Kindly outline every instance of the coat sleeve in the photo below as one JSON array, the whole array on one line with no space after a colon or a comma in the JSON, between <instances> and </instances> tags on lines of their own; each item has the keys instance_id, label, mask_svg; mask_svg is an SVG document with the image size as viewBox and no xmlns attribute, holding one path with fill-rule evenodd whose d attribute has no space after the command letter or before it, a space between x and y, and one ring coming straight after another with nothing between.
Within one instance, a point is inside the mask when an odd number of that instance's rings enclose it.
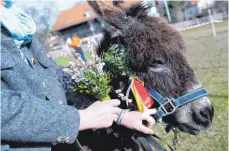
<instances>
[{"instance_id":1,"label":"coat sleeve","mask_svg":"<svg viewBox=\"0 0 229 151\"><path fill-rule=\"evenodd\" d=\"M31 94L17 91L13 91L9 89L1 82L2 89L1 94L1 139L3 140L23 142L38 142L57 143L57 140L61 138L63 140L63 144L68 138L68 143L72 143L76 140L79 130L80 118L78 110L75 108L70 106L57 104L50 101L43 100L36 97Z\"/></svg>"},{"instance_id":2,"label":"coat sleeve","mask_svg":"<svg viewBox=\"0 0 229 151\"><path fill-rule=\"evenodd\" d=\"M65 72L60 68L56 69L58 70L57 74L60 82L62 85L65 91L66 96L68 105L74 106L79 109L83 109L89 106L93 103L95 102L96 98L95 98L92 96L85 94L80 93L76 91L73 91L73 90L76 86L77 83L73 80L69 74Z\"/></svg>"},{"instance_id":3,"label":"coat sleeve","mask_svg":"<svg viewBox=\"0 0 229 151\"><path fill-rule=\"evenodd\" d=\"M76 86L77 83L71 78L71 74L70 76L67 72L63 71L61 67L57 66L55 62L52 59L51 62L55 67L57 71L56 74L57 72L58 79L62 86L65 92L65 94L67 101L68 105L74 106L77 100L78 101L84 101L82 100L78 100L76 99L78 94L77 93L73 91Z\"/></svg>"}]
</instances>

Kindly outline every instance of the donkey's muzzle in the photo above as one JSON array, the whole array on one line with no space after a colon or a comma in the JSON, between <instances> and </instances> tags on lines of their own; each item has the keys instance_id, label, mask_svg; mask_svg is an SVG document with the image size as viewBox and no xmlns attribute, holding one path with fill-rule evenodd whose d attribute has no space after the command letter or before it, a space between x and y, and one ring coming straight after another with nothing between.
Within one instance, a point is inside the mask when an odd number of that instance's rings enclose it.
<instances>
[{"instance_id":1,"label":"donkey's muzzle","mask_svg":"<svg viewBox=\"0 0 229 151\"><path fill-rule=\"evenodd\" d=\"M200 130L205 130L209 128L211 126L214 113L214 109L212 105L211 105L204 107L197 112L194 112L193 115L192 114L195 124L200 125L201 125Z\"/></svg>"}]
</instances>

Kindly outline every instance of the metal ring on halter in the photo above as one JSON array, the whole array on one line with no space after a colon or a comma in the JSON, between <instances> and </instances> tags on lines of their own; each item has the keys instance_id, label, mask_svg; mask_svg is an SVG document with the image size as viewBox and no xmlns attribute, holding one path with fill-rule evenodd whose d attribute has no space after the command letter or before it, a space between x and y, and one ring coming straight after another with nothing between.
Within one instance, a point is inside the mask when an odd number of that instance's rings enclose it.
<instances>
[{"instance_id":1,"label":"metal ring on halter","mask_svg":"<svg viewBox=\"0 0 229 151\"><path fill-rule=\"evenodd\" d=\"M122 110L118 116L117 120L117 124L120 125L123 117L125 113L129 112L131 110L127 109L126 110Z\"/></svg>"}]
</instances>

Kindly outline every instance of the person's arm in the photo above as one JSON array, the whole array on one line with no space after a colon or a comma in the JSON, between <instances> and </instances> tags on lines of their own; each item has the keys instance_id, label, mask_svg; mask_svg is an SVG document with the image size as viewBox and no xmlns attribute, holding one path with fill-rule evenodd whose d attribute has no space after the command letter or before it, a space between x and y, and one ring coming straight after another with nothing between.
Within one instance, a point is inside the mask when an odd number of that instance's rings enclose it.
<instances>
[{"instance_id":1,"label":"person's arm","mask_svg":"<svg viewBox=\"0 0 229 151\"><path fill-rule=\"evenodd\" d=\"M76 83L67 72L63 71L63 69L55 64L54 61L52 61L53 63L56 67L58 78L65 92L66 97L68 105L71 105L75 106L76 104L76 102L82 101L77 91L76 93L74 90L75 86L76 88ZM85 98L83 99L86 99L86 95ZM90 99L89 97L88 99Z\"/></svg>"},{"instance_id":2,"label":"person's arm","mask_svg":"<svg viewBox=\"0 0 229 151\"><path fill-rule=\"evenodd\" d=\"M2 81L1 85L2 89L1 94L1 112L2 132L1 139L6 141L27 142L61 143L65 143L72 144L76 139L79 131L89 129L94 129L105 128L110 127L115 119L117 119L117 115L122 111L117 107L121 102L118 100L112 100L104 102L97 101L84 110L78 110L74 107L69 106L65 105L57 104L51 101L40 99L28 93L10 90Z\"/></svg>"},{"instance_id":3,"label":"person's arm","mask_svg":"<svg viewBox=\"0 0 229 151\"><path fill-rule=\"evenodd\" d=\"M78 111L76 108L69 106L57 104L50 101L43 100L36 97L29 93L14 91L11 90L2 84L1 97L1 140L23 142L39 142L58 143L61 139L61 142L66 143L72 143L75 141L79 131L80 120L80 116Z\"/></svg>"}]
</instances>

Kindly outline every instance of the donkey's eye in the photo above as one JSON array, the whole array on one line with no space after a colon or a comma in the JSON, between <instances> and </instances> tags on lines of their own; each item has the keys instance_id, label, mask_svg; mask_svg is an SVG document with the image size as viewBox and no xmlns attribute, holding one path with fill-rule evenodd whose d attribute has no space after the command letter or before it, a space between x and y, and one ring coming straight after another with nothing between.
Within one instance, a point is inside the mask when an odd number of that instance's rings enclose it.
<instances>
[{"instance_id":1,"label":"donkey's eye","mask_svg":"<svg viewBox=\"0 0 229 151\"><path fill-rule=\"evenodd\" d=\"M157 64L159 65L153 65L148 67L148 71L157 72L167 72L168 70L169 69L165 66L161 64Z\"/></svg>"},{"instance_id":2,"label":"donkey's eye","mask_svg":"<svg viewBox=\"0 0 229 151\"><path fill-rule=\"evenodd\" d=\"M162 60L154 60L151 65L148 66L148 71L155 72L167 72L168 71L168 67L164 64Z\"/></svg>"},{"instance_id":3,"label":"donkey's eye","mask_svg":"<svg viewBox=\"0 0 229 151\"><path fill-rule=\"evenodd\" d=\"M160 65L164 64L162 60L155 60L151 63L154 65Z\"/></svg>"}]
</instances>

